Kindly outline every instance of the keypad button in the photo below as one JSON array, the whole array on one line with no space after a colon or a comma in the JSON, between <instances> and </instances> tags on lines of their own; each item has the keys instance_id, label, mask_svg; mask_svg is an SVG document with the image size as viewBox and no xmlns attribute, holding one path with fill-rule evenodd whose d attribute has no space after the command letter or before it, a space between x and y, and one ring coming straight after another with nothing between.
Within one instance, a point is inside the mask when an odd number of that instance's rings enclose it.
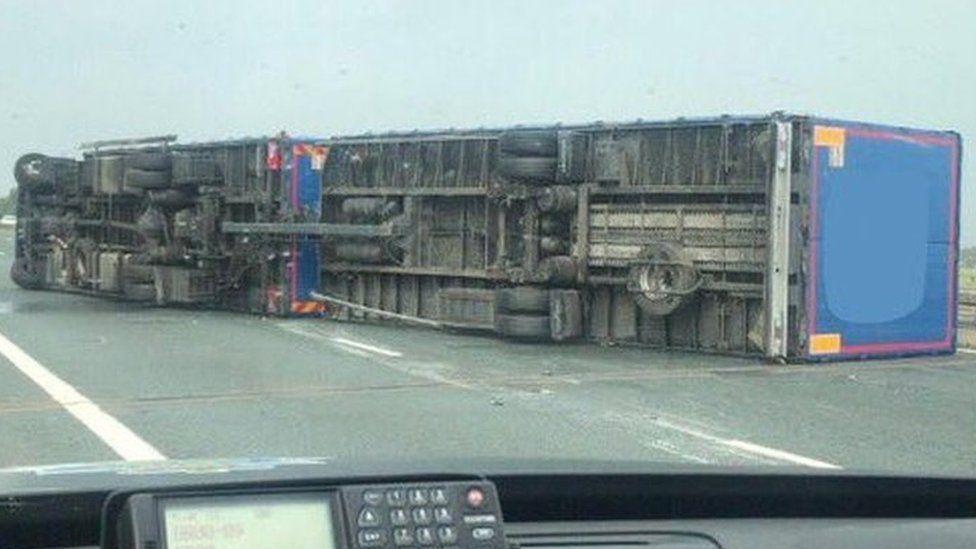
<instances>
[{"instance_id":1,"label":"keypad button","mask_svg":"<svg viewBox=\"0 0 976 549\"><path fill-rule=\"evenodd\" d=\"M447 490L441 487L433 488L430 493L431 502L436 505L445 505L448 503L448 499Z\"/></svg>"},{"instance_id":2,"label":"keypad button","mask_svg":"<svg viewBox=\"0 0 976 549\"><path fill-rule=\"evenodd\" d=\"M385 536L382 530L374 529L364 529L359 531L358 536L358 542L360 547L375 547L383 545L385 542Z\"/></svg>"},{"instance_id":3,"label":"keypad button","mask_svg":"<svg viewBox=\"0 0 976 549\"><path fill-rule=\"evenodd\" d=\"M434 517L436 522L440 524L449 524L453 522L453 517L449 509L445 507L438 507L434 509Z\"/></svg>"},{"instance_id":4,"label":"keypad button","mask_svg":"<svg viewBox=\"0 0 976 549\"><path fill-rule=\"evenodd\" d=\"M386 493L386 499L388 504L392 506L400 506L405 505L406 501L406 494L404 490L400 489L396 489L392 490L388 490Z\"/></svg>"},{"instance_id":5,"label":"keypad button","mask_svg":"<svg viewBox=\"0 0 976 549\"><path fill-rule=\"evenodd\" d=\"M393 536L394 544L398 546L405 546L410 545L414 542L413 532L408 528L395 528L393 531Z\"/></svg>"},{"instance_id":6,"label":"keypad button","mask_svg":"<svg viewBox=\"0 0 976 549\"><path fill-rule=\"evenodd\" d=\"M458 536L456 528L452 526L440 526L437 530L438 540L443 544L450 544L456 542Z\"/></svg>"},{"instance_id":7,"label":"keypad button","mask_svg":"<svg viewBox=\"0 0 976 549\"><path fill-rule=\"evenodd\" d=\"M432 514L429 508L420 507L412 510L412 517L414 522L418 525L426 525L432 523Z\"/></svg>"},{"instance_id":8,"label":"keypad button","mask_svg":"<svg viewBox=\"0 0 976 549\"><path fill-rule=\"evenodd\" d=\"M427 546L429 545L433 545L435 541L433 533L431 528L425 527L421 527L416 529L415 533L416 535L416 539L418 544Z\"/></svg>"},{"instance_id":9,"label":"keypad button","mask_svg":"<svg viewBox=\"0 0 976 549\"><path fill-rule=\"evenodd\" d=\"M368 505L373 506L377 506L382 505L384 497L382 492L377 490L365 490L363 493L363 501Z\"/></svg>"},{"instance_id":10,"label":"keypad button","mask_svg":"<svg viewBox=\"0 0 976 549\"><path fill-rule=\"evenodd\" d=\"M359 514L357 524L361 527L373 527L381 525L381 517L379 513L375 508L369 507L364 507Z\"/></svg>"},{"instance_id":11,"label":"keypad button","mask_svg":"<svg viewBox=\"0 0 976 549\"><path fill-rule=\"evenodd\" d=\"M466 524L493 524L497 522L496 517L492 514L478 514L474 515L463 515L463 522Z\"/></svg>"},{"instance_id":12,"label":"keypad button","mask_svg":"<svg viewBox=\"0 0 976 549\"><path fill-rule=\"evenodd\" d=\"M400 526L408 524L410 520L408 512L405 509L399 508L390 511L390 520L392 524L396 526Z\"/></svg>"},{"instance_id":13,"label":"keypad button","mask_svg":"<svg viewBox=\"0 0 976 549\"><path fill-rule=\"evenodd\" d=\"M425 489L410 489L408 492L408 499L411 505L417 506L418 505L424 505L428 503L428 491Z\"/></svg>"},{"instance_id":14,"label":"keypad button","mask_svg":"<svg viewBox=\"0 0 976 549\"><path fill-rule=\"evenodd\" d=\"M485 541L494 538L495 532L494 528L490 527L478 527L472 529L472 536L475 540L480 541Z\"/></svg>"},{"instance_id":15,"label":"keypad button","mask_svg":"<svg viewBox=\"0 0 976 549\"><path fill-rule=\"evenodd\" d=\"M481 507L484 503L486 495L482 489L478 487L470 487L466 494L466 501L469 507L476 508Z\"/></svg>"}]
</instances>

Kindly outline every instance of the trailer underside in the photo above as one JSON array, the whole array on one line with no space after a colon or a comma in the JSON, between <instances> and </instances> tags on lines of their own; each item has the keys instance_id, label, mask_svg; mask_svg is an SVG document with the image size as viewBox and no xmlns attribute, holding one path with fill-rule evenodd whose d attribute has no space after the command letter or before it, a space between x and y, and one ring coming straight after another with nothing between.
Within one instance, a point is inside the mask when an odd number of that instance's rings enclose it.
<instances>
[{"instance_id":1,"label":"trailer underside","mask_svg":"<svg viewBox=\"0 0 976 549\"><path fill-rule=\"evenodd\" d=\"M15 281L26 288L74 291L167 305L209 307L276 315L325 315L342 319L425 319L436 325L495 333L506 337L563 341L581 338L601 342L788 358L806 355L805 258L813 143L809 118L776 116L645 123L352 136L319 140L278 137L180 145L169 137L91 144L80 161L27 154L14 169L20 183Z\"/></svg>"}]
</instances>

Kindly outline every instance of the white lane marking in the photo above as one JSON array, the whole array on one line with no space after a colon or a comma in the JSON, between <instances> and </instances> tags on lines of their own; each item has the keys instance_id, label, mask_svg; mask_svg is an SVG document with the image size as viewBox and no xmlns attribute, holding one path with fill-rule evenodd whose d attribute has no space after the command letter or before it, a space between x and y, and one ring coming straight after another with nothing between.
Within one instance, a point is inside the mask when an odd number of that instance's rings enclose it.
<instances>
[{"instance_id":1,"label":"white lane marking","mask_svg":"<svg viewBox=\"0 0 976 549\"><path fill-rule=\"evenodd\" d=\"M68 412L89 429L122 458L129 461L165 460L165 456L119 421L46 368L0 333L0 353L5 357L23 374L35 383Z\"/></svg>"},{"instance_id":2,"label":"white lane marking","mask_svg":"<svg viewBox=\"0 0 976 549\"><path fill-rule=\"evenodd\" d=\"M657 419L653 422L662 427L680 432L687 435L705 440L709 442L744 451L757 455L778 460L816 468L833 469L842 469L839 465L803 456L797 454L760 445L737 439L728 439L710 434L691 428L679 425L663 419Z\"/></svg>"},{"instance_id":3,"label":"white lane marking","mask_svg":"<svg viewBox=\"0 0 976 549\"><path fill-rule=\"evenodd\" d=\"M789 452L763 446L745 441L734 439L722 441L725 445L772 458L790 462L814 468L835 469L840 469L840 466L830 463L799 455Z\"/></svg>"},{"instance_id":4,"label":"white lane marking","mask_svg":"<svg viewBox=\"0 0 976 549\"><path fill-rule=\"evenodd\" d=\"M962 348L957 348L957 352L967 354L976 354L976 349Z\"/></svg>"},{"instance_id":5,"label":"white lane marking","mask_svg":"<svg viewBox=\"0 0 976 549\"><path fill-rule=\"evenodd\" d=\"M653 440L646 444L647 447L675 455L689 461L697 463L707 464L711 463L708 459L679 448L676 445L669 441L661 440Z\"/></svg>"},{"instance_id":6,"label":"white lane marking","mask_svg":"<svg viewBox=\"0 0 976 549\"><path fill-rule=\"evenodd\" d=\"M374 358L370 354L357 348L348 346L344 344L337 342L330 342L334 347L350 354L363 358L367 359Z\"/></svg>"},{"instance_id":7,"label":"white lane marking","mask_svg":"<svg viewBox=\"0 0 976 549\"><path fill-rule=\"evenodd\" d=\"M290 322L279 322L277 326L290 332L313 339L325 342L330 343L343 350L359 356L369 358L369 356L361 351L366 351L383 356L391 358L399 358L404 356L402 352L372 345L338 336L333 336L316 331L307 327Z\"/></svg>"},{"instance_id":8,"label":"white lane marking","mask_svg":"<svg viewBox=\"0 0 976 549\"><path fill-rule=\"evenodd\" d=\"M383 360L358 349L364 344L341 337L328 335L291 323L277 323L281 328L298 335L329 344L346 352L367 358L382 366L394 371L437 383L447 384L468 390L477 391L483 390L475 385L451 378L440 373L446 369L450 369L450 365L431 361L412 362L408 359L393 361ZM394 355L378 354L392 358L400 358L404 355L397 351L381 349L387 353L392 353ZM371 350L378 350L381 348L369 346ZM495 390L489 387L484 390ZM352 344L356 346L346 346Z\"/></svg>"},{"instance_id":9,"label":"white lane marking","mask_svg":"<svg viewBox=\"0 0 976 549\"><path fill-rule=\"evenodd\" d=\"M403 357L403 353L397 351L371 345L340 337L331 337L332 341L345 345L393 358Z\"/></svg>"},{"instance_id":10,"label":"white lane marking","mask_svg":"<svg viewBox=\"0 0 976 549\"><path fill-rule=\"evenodd\" d=\"M342 351L364 359L371 359L376 357L359 349L342 344L323 334L312 331L291 323L278 323L278 327L295 334L328 344L333 347Z\"/></svg>"}]
</instances>

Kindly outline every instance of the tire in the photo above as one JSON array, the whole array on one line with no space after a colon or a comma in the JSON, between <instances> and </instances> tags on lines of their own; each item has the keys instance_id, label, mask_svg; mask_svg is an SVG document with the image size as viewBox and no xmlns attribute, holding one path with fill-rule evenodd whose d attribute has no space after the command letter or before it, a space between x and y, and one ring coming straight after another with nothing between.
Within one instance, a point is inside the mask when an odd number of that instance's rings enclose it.
<instances>
[{"instance_id":1,"label":"tire","mask_svg":"<svg viewBox=\"0 0 976 549\"><path fill-rule=\"evenodd\" d=\"M53 188L54 184L54 170L50 158L42 154L34 153L30 153L20 157L14 165L14 179L21 187L29 187L33 190L45 191Z\"/></svg>"},{"instance_id":2,"label":"tire","mask_svg":"<svg viewBox=\"0 0 976 549\"><path fill-rule=\"evenodd\" d=\"M543 188L536 198L536 203L540 211L547 213L558 213L571 212L576 209L578 201L576 192L573 188L566 186L552 186Z\"/></svg>"},{"instance_id":3,"label":"tire","mask_svg":"<svg viewBox=\"0 0 976 549\"><path fill-rule=\"evenodd\" d=\"M138 152L125 157L125 164L127 168L149 171L167 171L171 168L172 162L172 155L168 153L158 152Z\"/></svg>"},{"instance_id":4,"label":"tire","mask_svg":"<svg viewBox=\"0 0 976 549\"><path fill-rule=\"evenodd\" d=\"M517 156L551 157L555 157L557 153L557 134L552 131L512 131L501 134L499 138L499 150L503 153L511 154Z\"/></svg>"},{"instance_id":5,"label":"tire","mask_svg":"<svg viewBox=\"0 0 976 549\"><path fill-rule=\"evenodd\" d=\"M156 301L156 294L155 285L151 283L128 283L123 286L123 295L128 299L134 301Z\"/></svg>"},{"instance_id":6,"label":"tire","mask_svg":"<svg viewBox=\"0 0 976 549\"><path fill-rule=\"evenodd\" d=\"M129 168L125 172L125 176L124 180L126 186L135 189L156 189L165 188L170 186L171 178L169 172L153 171Z\"/></svg>"},{"instance_id":7,"label":"tire","mask_svg":"<svg viewBox=\"0 0 976 549\"><path fill-rule=\"evenodd\" d=\"M496 291L496 310L505 313L537 313L548 314L550 302L548 290L534 287L523 286L525 287L503 288Z\"/></svg>"},{"instance_id":8,"label":"tire","mask_svg":"<svg viewBox=\"0 0 976 549\"><path fill-rule=\"evenodd\" d=\"M44 288L44 281L41 275L31 272L28 268L28 261L24 258L17 258L11 266L10 275L13 282L22 289L31 290L37 290Z\"/></svg>"},{"instance_id":9,"label":"tire","mask_svg":"<svg viewBox=\"0 0 976 549\"><path fill-rule=\"evenodd\" d=\"M542 340L551 338L550 317L548 316L524 315L497 315L495 321L495 327L497 332L504 337L527 340Z\"/></svg>"},{"instance_id":10,"label":"tire","mask_svg":"<svg viewBox=\"0 0 976 549\"><path fill-rule=\"evenodd\" d=\"M164 190L153 190L149 191L149 202L155 205L168 208L177 208L188 205L192 203L192 198L185 192L175 189L168 189Z\"/></svg>"},{"instance_id":11,"label":"tire","mask_svg":"<svg viewBox=\"0 0 976 549\"><path fill-rule=\"evenodd\" d=\"M544 157L522 157L505 155L499 158L498 169L503 175L517 179L549 181L554 180L556 168L556 159Z\"/></svg>"}]
</instances>

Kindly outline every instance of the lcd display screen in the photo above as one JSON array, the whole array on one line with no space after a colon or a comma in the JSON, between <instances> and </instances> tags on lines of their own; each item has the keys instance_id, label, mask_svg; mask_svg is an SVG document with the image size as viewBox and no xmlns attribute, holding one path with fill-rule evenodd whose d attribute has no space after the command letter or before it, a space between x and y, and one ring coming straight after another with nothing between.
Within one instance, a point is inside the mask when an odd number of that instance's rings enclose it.
<instances>
[{"instance_id":1,"label":"lcd display screen","mask_svg":"<svg viewBox=\"0 0 976 549\"><path fill-rule=\"evenodd\" d=\"M164 526L165 547L169 549L259 549L287 547L291 549L336 549L334 528L329 496L321 493L309 494L255 495L241 495L210 497L190 497L166 499L161 503Z\"/></svg>"}]
</instances>

